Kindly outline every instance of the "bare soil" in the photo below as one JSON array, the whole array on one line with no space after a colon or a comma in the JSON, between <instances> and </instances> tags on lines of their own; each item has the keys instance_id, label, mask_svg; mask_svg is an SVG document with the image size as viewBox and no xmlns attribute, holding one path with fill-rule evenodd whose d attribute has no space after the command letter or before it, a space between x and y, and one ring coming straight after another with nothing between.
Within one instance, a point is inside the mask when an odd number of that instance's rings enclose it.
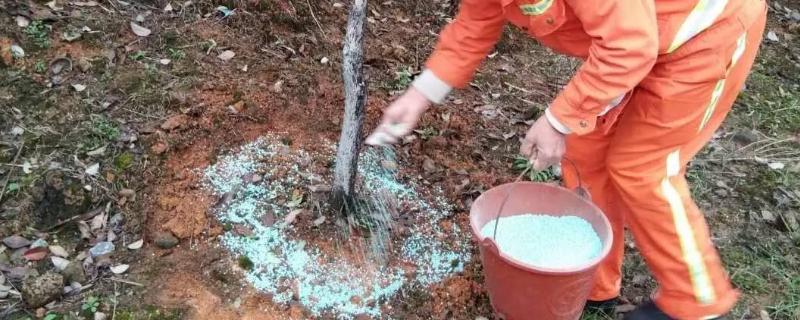
<instances>
[{"instance_id":1,"label":"bare soil","mask_svg":"<svg viewBox=\"0 0 800 320\"><path fill-rule=\"evenodd\" d=\"M299 304L278 304L246 283L241 263L220 245L219 238L226 230L211 213L220 200L201 187L201 169L215 163L220 155L270 132L279 134L292 149L320 150L338 138L343 103L340 52L348 4L335 1L262 0L182 3L151 0L130 2L70 3L57 1L54 10L43 3L14 0L0 0L0 58L0 190L0 238L15 234L61 243L74 257L114 233L119 239L111 262L131 264L131 270L121 275L110 274L108 265L92 264L86 267L89 287L79 294L63 296L43 309L31 308L14 295L0 299L0 318L91 319L84 307L90 297L99 297L98 310L118 319L307 319L309 312ZM800 22L791 17L800 11L797 1L773 5L769 28L780 40L765 40L760 59L732 117L690 169L689 177L735 284L745 293L732 318L741 319L800 319L800 275L795 267L800 256L800 152L800 108ZM456 210L445 222L468 230L467 214L471 201L487 188L512 180L520 173L513 166L521 136L578 66L578 62L552 53L510 28L470 85L424 116L414 139L396 148L402 178L441 188ZM367 128L373 127L383 109L421 68L436 39L435 35L456 9L450 1L370 2L365 68L369 85ZM431 287L405 291L386 306L386 314L398 319L472 319L492 316L476 249L464 271ZM631 241L626 262L624 301L641 303L656 286ZM101 208L125 221L117 230L106 225L82 239L78 220L92 221L79 215ZM47 259L37 262L0 262L4 276L16 265L43 272L53 268ZM165 231L181 241L176 247L163 249L154 244ZM338 229L329 227L302 233L310 242L321 233L336 239ZM71 70L55 75L50 67L57 58L69 58ZM148 37L136 37L129 26L136 19L152 31ZM88 26L79 39L67 43L62 34ZM17 16L45 25L44 29L17 26ZM25 58L10 57L11 44L18 44L26 50ZM145 239L144 249L128 250L123 247L138 239ZM85 174L90 163L101 164L98 175ZM227 49L237 54L226 62L217 56ZM310 164L316 171L329 169L321 159ZM235 11L227 17L215 9L222 4ZM323 241L318 241L324 250L335 250ZM16 126L25 129L23 134L11 133ZM33 168L29 174L22 170L25 162ZM75 84L86 85L85 91L77 92ZM90 155L102 146L103 154ZM12 257L10 249L0 253Z\"/></svg>"}]
</instances>

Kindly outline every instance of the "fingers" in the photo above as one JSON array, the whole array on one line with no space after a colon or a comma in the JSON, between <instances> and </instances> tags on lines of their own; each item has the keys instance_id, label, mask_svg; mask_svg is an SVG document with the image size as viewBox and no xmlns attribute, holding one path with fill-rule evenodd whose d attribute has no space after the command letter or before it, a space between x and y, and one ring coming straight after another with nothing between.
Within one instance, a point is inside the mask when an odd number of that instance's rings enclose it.
<instances>
[{"instance_id":1,"label":"fingers","mask_svg":"<svg viewBox=\"0 0 800 320\"><path fill-rule=\"evenodd\" d=\"M533 164L533 168L537 171L547 169L547 168L560 162L563 154L558 148L553 148L549 149L538 149L534 152L535 156L530 158L530 162Z\"/></svg>"},{"instance_id":2,"label":"fingers","mask_svg":"<svg viewBox=\"0 0 800 320\"><path fill-rule=\"evenodd\" d=\"M397 142L397 138L381 130L377 130L370 135L369 135L365 141L366 144L376 146L383 146L393 144Z\"/></svg>"}]
</instances>

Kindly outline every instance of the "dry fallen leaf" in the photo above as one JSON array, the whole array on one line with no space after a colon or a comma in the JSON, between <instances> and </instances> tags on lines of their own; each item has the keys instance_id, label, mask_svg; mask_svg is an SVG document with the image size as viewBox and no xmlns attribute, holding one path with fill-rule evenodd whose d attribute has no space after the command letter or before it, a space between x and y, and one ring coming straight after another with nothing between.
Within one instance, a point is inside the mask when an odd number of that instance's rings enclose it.
<instances>
[{"instance_id":1,"label":"dry fallen leaf","mask_svg":"<svg viewBox=\"0 0 800 320\"><path fill-rule=\"evenodd\" d=\"M167 3L163 10L165 12L169 12L173 11L173 8L170 3Z\"/></svg>"},{"instance_id":2,"label":"dry fallen leaf","mask_svg":"<svg viewBox=\"0 0 800 320\"><path fill-rule=\"evenodd\" d=\"M78 221L77 224L78 224L79 230L83 239L91 239L93 236L91 232L91 230L88 224L84 221Z\"/></svg>"},{"instance_id":3,"label":"dry fallen leaf","mask_svg":"<svg viewBox=\"0 0 800 320\"><path fill-rule=\"evenodd\" d=\"M106 224L107 219L107 215L103 213L96 215L92 220L90 226L92 231L94 231L103 228Z\"/></svg>"},{"instance_id":4,"label":"dry fallen leaf","mask_svg":"<svg viewBox=\"0 0 800 320\"><path fill-rule=\"evenodd\" d=\"M767 39L773 42L779 42L780 40L776 33L773 31L769 31L766 36Z\"/></svg>"},{"instance_id":5,"label":"dry fallen leaf","mask_svg":"<svg viewBox=\"0 0 800 320\"><path fill-rule=\"evenodd\" d=\"M28 250L23 253L24 258L27 260L32 261L36 261L44 259L48 254L49 252L48 248L44 247L36 247L38 248L33 248Z\"/></svg>"},{"instance_id":6,"label":"dry fallen leaf","mask_svg":"<svg viewBox=\"0 0 800 320\"><path fill-rule=\"evenodd\" d=\"M30 22L30 21L27 17L23 16L16 16L15 18L16 22L19 27L24 28L28 26Z\"/></svg>"},{"instance_id":7,"label":"dry fallen leaf","mask_svg":"<svg viewBox=\"0 0 800 320\"><path fill-rule=\"evenodd\" d=\"M58 245L50 245L49 248L50 252L59 257L65 258L69 256L68 252L62 247Z\"/></svg>"},{"instance_id":8,"label":"dry fallen leaf","mask_svg":"<svg viewBox=\"0 0 800 320\"><path fill-rule=\"evenodd\" d=\"M140 25L134 22L130 22L130 26L134 34L141 37L146 37L150 35L151 34L151 30Z\"/></svg>"},{"instance_id":9,"label":"dry fallen leaf","mask_svg":"<svg viewBox=\"0 0 800 320\"><path fill-rule=\"evenodd\" d=\"M227 61L231 59L235 56L235 53L233 51L229 50L226 50L224 51L218 55L218 58L224 61Z\"/></svg>"},{"instance_id":10,"label":"dry fallen leaf","mask_svg":"<svg viewBox=\"0 0 800 320\"><path fill-rule=\"evenodd\" d=\"M16 249L29 246L31 243L31 241L25 238L18 235L13 235L3 239L3 244L8 247L12 249Z\"/></svg>"},{"instance_id":11,"label":"dry fallen leaf","mask_svg":"<svg viewBox=\"0 0 800 320\"><path fill-rule=\"evenodd\" d=\"M304 209L296 209L292 211L284 218L284 222L287 224L292 224L299 214L303 213Z\"/></svg>"},{"instance_id":12,"label":"dry fallen leaf","mask_svg":"<svg viewBox=\"0 0 800 320\"><path fill-rule=\"evenodd\" d=\"M99 172L99 163L94 163L86 168L85 173L88 175L92 176L96 176Z\"/></svg>"},{"instance_id":13,"label":"dry fallen leaf","mask_svg":"<svg viewBox=\"0 0 800 320\"><path fill-rule=\"evenodd\" d=\"M139 240L129 244L127 247L128 249L133 250L137 250L142 248L143 246L144 240L142 239Z\"/></svg>"},{"instance_id":14,"label":"dry fallen leaf","mask_svg":"<svg viewBox=\"0 0 800 320\"><path fill-rule=\"evenodd\" d=\"M111 272L115 274L121 274L125 272L129 269L129 265L125 264L121 264L116 266L110 267Z\"/></svg>"},{"instance_id":15,"label":"dry fallen leaf","mask_svg":"<svg viewBox=\"0 0 800 320\"><path fill-rule=\"evenodd\" d=\"M94 150L88 151L86 154L89 156L97 156L102 155L105 153L106 149L105 145L101 147Z\"/></svg>"},{"instance_id":16,"label":"dry fallen leaf","mask_svg":"<svg viewBox=\"0 0 800 320\"><path fill-rule=\"evenodd\" d=\"M85 2L73 2L72 5L82 7L91 7L98 6L99 4L98 2L94 1L87 1Z\"/></svg>"},{"instance_id":17,"label":"dry fallen leaf","mask_svg":"<svg viewBox=\"0 0 800 320\"><path fill-rule=\"evenodd\" d=\"M55 256L51 256L51 260L53 265L55 266L58 271L62 271L66 269L70 262L68 260L61 257Z\"/></svg>"}]
</instances>

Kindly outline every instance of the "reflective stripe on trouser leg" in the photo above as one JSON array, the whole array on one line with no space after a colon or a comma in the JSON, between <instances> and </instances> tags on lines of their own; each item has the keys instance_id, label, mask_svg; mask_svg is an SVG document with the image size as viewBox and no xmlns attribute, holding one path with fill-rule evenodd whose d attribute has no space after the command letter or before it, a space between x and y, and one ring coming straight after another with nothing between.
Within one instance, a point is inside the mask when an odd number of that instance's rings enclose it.
<instances>
[{"instance_id":1,"label":"reflective stripe on trouser leg","mask_svg":"<svg viewBox=\"0 0 800 320\"><path fill-rule=\"evenodd\" d=\"M666 159L666 175L661 183L661 190L670 207L675 227L680 243L683 259L689 271L695 296L698 302L705 304L711 304L715 302L716 298L713 286L706 266L691 225L683 202L680 194L670 181L670 178L678 176L681 172L680 151L676 150L668 155Z\"/></svg>"},{"instance_id":2,"label":"reflective stripe on trouser leg","mask_svg":"<svg viewBox=\"0 0 800 320\"><path fill-rule=\"evenodd\" d=\"M680 27L667 51L669 53L673 52L682 45L712 25L724 10L728 2L727 0L699 0Z\"/></svg>"},{"instance_id":3,"label":"reflective stripe on trouser leg","mask_svg":"<svg viewBox=\"0 0 800 320\"><path fill-rule=\"evenodd\" d=\"M712 93L711 98L705 112L699 127L698 132L703 130L708 123L715 110L724 88L727 77L727 75L742 55L746 47L746 34L742 34L737 41L737 45L732 57L731 62L726 72L726 77L718 81Z\"/></svg>"}]
</instances>

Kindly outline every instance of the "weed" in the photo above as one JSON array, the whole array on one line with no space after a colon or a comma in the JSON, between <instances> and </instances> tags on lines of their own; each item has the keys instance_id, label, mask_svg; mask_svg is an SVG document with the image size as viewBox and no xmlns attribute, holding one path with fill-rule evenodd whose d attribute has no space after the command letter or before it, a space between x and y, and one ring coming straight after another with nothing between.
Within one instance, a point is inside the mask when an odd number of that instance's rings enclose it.
<instances>
[{"instance_id":1,"label":"weed","mask_svg":"<svg viewBox=\"0 0 800 320\"><path fill-rule=\"evenodd\" d=\"M134 160L134 156L132 153L128 152L124 152L116 157L114 161L114 166L115 164L116 169L121 171L130 168L133 164Z\"/></svg>"},{"instance_id":2,"label":"weed","mask_svg":"<svg viewBox=\"0 0 800 320\"><path fill-rule=\"evenodd\" d=\"M169 48L168 51L168 55L170 59L175 60L181 60L185 58L186 57L186 53L182 50L181 49L177 49Z\"/></svg>"},{"instance_id":3,"label":"weed","mask_svg":"<svg viewBox=\"0 0 800 320\"><path fill-rule=\"evenodd\" d=\"M521 157L523 156L518 156L513 163L512 168L522 174L524 171L525 173L523 177L535 182L545 182L556 181L557 177L555 173L551 167L543 170L534 170L532 165L527 158Z\"/></svg>"},{"instance_id":4,"label":"weed","mask_svg":"<svg viewBox=\"0 0 800 320\"><path fill-rule=\"evenodd\" d=\"M134 61L138 61L144 59L146 56L146 52L139 50L135 52L128 55L129 59L133 60Z\"/></svg>"},{"instance_id":5,"label":"weed","mask_svg":"<svg viewBox=\"0 0 800 320\"><path fill-rule=\"evenodd\" d=\"M83 125L85 129L83 138L81 140L80 146L86 150L92 150L100 147L110 142L117 140L121 133L116 123L103 116L97 115L92 115L91 120Z\"/></svg>"},{"instance_id":6,"label":"weed","mask_svg":"<svg viewBox=\"0 0 800 320\"><path fill-rule=\"evenodd\" d=\"M83 303L81 307L82 312L93 314L96 313L99 308L100 304L100 300L99 298L94 296L89 296L91 297L86 298Z\"/></svg>"},{"instance_id":7,"label":"weed","mask_svg":"<svg viewBox=\"0 0 800 320\"><path fill-rule=\"evenodd\" d=\"M50 27L41 21L37 20L32 22L25 28L24 32L26 35L38 48L43 49L49 48L51 43L50 42L49 35Z\"/></svg>"},{"instance_id":8,"label":"weed","mask_svg":"<svg viewBox=\"0 0 800 320\"><path fill-rule=\"evenodd\" d=\"M59 314L50 312L52 313L47 313L43 319L44 320L58 320L62 318Z\"/></svg>"},{"instance_id":9,"label":"weed","mask_svg":"<svg viewBox=\"0 0 800 320\"><path fill-rule=\"evenodd\" d=\"M252 269L254 265L250 258L244 255L240 255L238 259L238 266L245 270L250 270Z\"/></svg>"},{"instance_id":10,"label":"weed","mask_svg":"<svg viewBox=\"0 0 800 320\"><path fill-rule=\"evenodd\" d=\"M106 140L113 141L117 139L120 135L120 131L116 124L112 121L102 116L95 116L93 118L91 131L93 135Z\"/></svg>"},{"instance_id":11,"label":"weed","mask_svg":"<svg viewBox=\"0 0 800 320\"><path fill-rule=\"evenodd\" d=\"M47 70L47 64L42 60L37 60L37 61L34 65L34 72L41 74L45 73Z\"/></svg>"},{"instance_id":12,"label":"weed","mask_svg":"<svg viewBox=\"0 0 800 320\"><path fill-rule=\"evenodd\" d=\"M436 128L430 126L419 129L413 131L417 133L422 140L428 140L434 137L439 135L439 133Z\"/></svg>"},{"instance_id":13,"label":"weed","mask_svg":"<svg viewBox=\"0 0 800 320\"><path fill-rule=\"evenodd\" d=\"M202 44L202 50L206 52L216 47L217 46L216 42L212 39L208 39L210 40L203 41Z\"/></svg>"},{"instance_id":14,"label":"weed","mask_svg":"<svg viewBox=\"0 0 800 320\"><path fill-rule=\"evenodd\" d=\"M395 72L395 76L393 80L390 84L390 88L394 90L402 90L406 88L411 84L413 75L410 68L407 67Z\"/></svg>"},{"instance_id":15,"label":"weed","mask_svg":"<svg viewBox=\"0 0 800 320\"><path fill-rule=\"evenodd\" d=\"M15 182L12 182L8 184L6 190L7 192L12 193L18 191L20 188L19 184Z\"/></svg>"}]
</instances>

